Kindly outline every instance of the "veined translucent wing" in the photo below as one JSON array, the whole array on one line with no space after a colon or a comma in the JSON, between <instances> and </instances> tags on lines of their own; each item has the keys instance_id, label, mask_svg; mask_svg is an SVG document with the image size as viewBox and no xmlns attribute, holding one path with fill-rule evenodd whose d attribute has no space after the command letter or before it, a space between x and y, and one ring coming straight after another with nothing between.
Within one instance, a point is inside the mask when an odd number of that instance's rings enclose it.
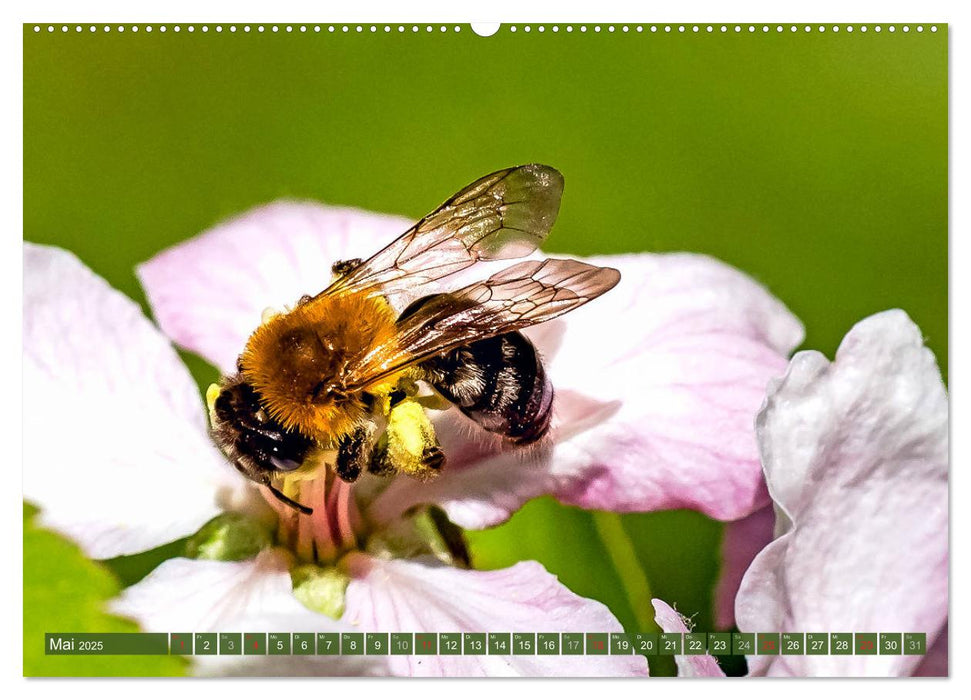
<instances>
[{"instance_id":1,"label":"veined translucent wing","mask_svg":"<svg viewBox=\"0 0 971 700\"><path fill-rule=\"evenodd\" d=\"M335 280L320 296L346 291L371 291L391 296L406 288L415 288L463 270L479 261L500 260L524 257L533 252L547 236L557 216L563 187L563 176L551 166L528 164L498 171L479 179L456 194L385 248Z\"/></svg>"},{"instance_id":2,"label":"veined translucent wing","mask_svg":"<svg viewBox=\"0 0 971 700\"><path fill-rule=\"evenodd\" d=\"M346 377L346 387L359 390L406 367L466 344L547 321L570 311L600 296L618 283L621 274L616 269L599 267L574 260L547 259L540 261L525 261L512 266L485 280L450 293L433 296L413 313L399 320L394 345L375 348Z\"/></svg>"}]
</instances>

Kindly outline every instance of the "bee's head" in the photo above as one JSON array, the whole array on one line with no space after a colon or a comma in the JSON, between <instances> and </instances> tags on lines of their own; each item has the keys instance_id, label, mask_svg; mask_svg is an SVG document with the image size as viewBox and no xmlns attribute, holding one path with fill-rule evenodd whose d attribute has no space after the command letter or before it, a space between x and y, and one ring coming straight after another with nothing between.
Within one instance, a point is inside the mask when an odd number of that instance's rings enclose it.
<instances>
[{"instance_id":1,"label":"bee's head","mask_svg":"<svg viewBox=\"0 0 971 700\"><path fill-rule=\"evenodd\" d=\"M310 452L313 442L299 433L286 431L267 414L257 393L240 375L223 376L218 384L211 385L206 393L211 423L211 435L235 468L249 480L267 487L278 500L306 515L314 513L312 509L286 496L273 482L274 475L299 469Z\"/></svg>"}]
</instances>

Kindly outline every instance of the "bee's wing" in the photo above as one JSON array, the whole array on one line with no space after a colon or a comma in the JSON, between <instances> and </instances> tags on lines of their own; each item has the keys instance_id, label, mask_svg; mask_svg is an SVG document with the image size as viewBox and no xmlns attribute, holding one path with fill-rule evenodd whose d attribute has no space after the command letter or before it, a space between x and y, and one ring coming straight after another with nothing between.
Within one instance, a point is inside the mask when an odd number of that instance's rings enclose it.
<instances>
[{"instance_id":1,"label":"bee's wing","mask_svg":"<svg viewBox=\"0 0 971 700\"><path fill-rule=\"evenodd\" d=\"M540 261L525 261L512 266L483 281L447 294L436 295L410 315L400 320L394 345L376 348L351 370L346 379L346 386L353 389L363 388L399 370L468 343L520 329L549 320L572 310L594 299L614 287L621 277L616 269L599 267L574 260L547 259Z\"/></svg>"},{"instance_id":2,"label":"bee's wing","mask_svg":"<svg viewBox=\"0 0 971 700\"><path fill-rule=\"evenodd\" d=\"M385 248L335 280L320 296L346 291L373 291L389 295L408 287L416 287L463 270L478 261L513 259L527 256L534 251L548 234L556 218L563 187L563 176L555 169L545 165L530 164L497 171L476 181L459 192Z\"/></svg>"}]
</instances>

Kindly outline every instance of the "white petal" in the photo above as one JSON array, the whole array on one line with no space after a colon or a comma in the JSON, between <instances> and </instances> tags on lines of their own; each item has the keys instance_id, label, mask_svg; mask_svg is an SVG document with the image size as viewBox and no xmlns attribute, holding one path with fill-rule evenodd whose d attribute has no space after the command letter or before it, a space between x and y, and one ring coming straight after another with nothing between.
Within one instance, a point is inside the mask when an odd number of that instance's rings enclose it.
<instances>
[{"instance_id":1,"label":"white petal","mask_svg":"<svg viewBox=\"0 0 971 700\"><path fill-rule=\"evenodd\" d=\"M930 646L947 620L948 597L948 400L932 353L924 347L921 332L901 310L874 315L856 325L845 337L832 364L815 351L796 354L784 379L773 384L757 424L767 483L778 510L777 531L783 534L758 554L742 581L736 604L736 621L742 631L925 632ZM908 675L921 659L916 656L852 656L749 657L751 672L778 675Z\"/></svg>"},{"instance_id":2,"label":"white petal","mask_svg":"<svg viewBox=\"0 0 971 700\"><path fill-rule=\"evenodd\" d=\"M725 677L724 673L720 668L716 659L708 654L701 655L676 655L675 659L680 677ZM659 599L653 599L652 603L655 610L655 620L664 633L678 633L683 634L690 631L685 624L684 619L672 608L666 603Z\"/></svg>"},{"instance_id":3,"label":"white petal","mask_svg":"<svg viewBox=\"0 0 971 700\"><path fill-rule=\"evenodd\" d=\"M190 631L195 632L238 631L227 627L234 621L260 615L291 615L305 612L309 616L321 616L308 610L293 596L287 556L282 550L265 550L255 558L238 562L176 558L165 561L144 579L123 591L110 607L113 613L134 619L145 631Z\"/></svg>"},{"instance_id":4,"label":"white petal","mask_svg":"<svg viewBox=\"0 0 971 700\"><path fill-rule=\"evenodd\" d=\"M90 271L71 253L55 248L24 244L24 497L40 506L40 523L73 537L93 558L106 558L146 550L190 534L220 511L216 494L241 483L208 438L205 411L196 386L171 345L143 315L139 307Z\"/></svg>"},{"instance_id":5,"label":"white petal","mask_svg":"<svg viewBox=\"0 0 971 700\"><path fill-rule=\"evenodd\" d=\"M358 553L346 559L352 580L347 590L346 611L341 621L362 631L419 632L620 632L624 631L604 604L575 595L536 562L521 562L510 568L493 571L460 570L427 560L382 560ZM420 656L389 656L392 671L397 675L448 676L647 676L647 664L641 656L469 656Z\"/></svg>"},{"instance_id":6,"label":"white petal","mask_svg":"<svg viewBox=\"0 0 971 700\"><path fill-rule=\"evenodd\" d=\"M292 632L312 633L349 631L335 620L307 609L293 596L288 555L280 550L266 550L255 558L240 562L226 562L178 558L165 561L143 580L124 591L109 605L112 612L135 620L144 630L152 632ZM198 675L383 675L388 672L382 658L345 656L280 657L263 656L193 656L193 671Z\"/></svg>"}]
</instances>

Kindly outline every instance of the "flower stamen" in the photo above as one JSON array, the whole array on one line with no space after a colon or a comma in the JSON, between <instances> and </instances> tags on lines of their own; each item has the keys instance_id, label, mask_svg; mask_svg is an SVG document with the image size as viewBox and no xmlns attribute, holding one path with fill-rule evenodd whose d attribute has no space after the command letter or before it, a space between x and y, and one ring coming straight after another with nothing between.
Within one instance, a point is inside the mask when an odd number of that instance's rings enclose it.
<instances>
[{"instance_id":1,"label":"flower stamen","mask_svg":"<svg viewBox=\"0 0 971 700\"><path fill-rule=\"evenodd\" d=\"M352 501L351 494L351 485L338 479L333 490L337 492L335 515L337 520L337 528L342 544L347 548L356 546L356 540L351 523L350 514L350 505Z\"/></svg>"},{"instance_id":2,"label":"flower stamen","mask_svg":"<svg viewBox=\"0 0 971 700\"><path fill-rule=\"evenodd\" d=\"M359 534L355 529L356 503L352 493L353 487L336 477L327 455L323 455L312 468L305 468L284 477L283 490L287 497L304 504L313 509L313 514L300 513L282 503L264 489L264 495L268 503L278 515L277 541L292 551L299 561L326 564L332 563L349 550L357 548L359 543Z\"/></svg>"}]
</instances>

